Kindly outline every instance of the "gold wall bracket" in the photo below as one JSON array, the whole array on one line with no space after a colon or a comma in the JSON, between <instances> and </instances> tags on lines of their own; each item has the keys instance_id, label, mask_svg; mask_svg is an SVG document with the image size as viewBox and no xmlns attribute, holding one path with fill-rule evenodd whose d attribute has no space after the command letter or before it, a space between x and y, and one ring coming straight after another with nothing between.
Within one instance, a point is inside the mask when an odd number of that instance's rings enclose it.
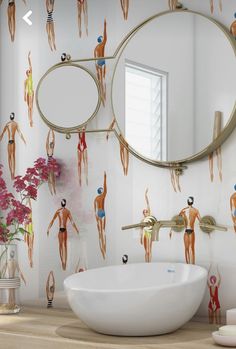
<instances>
[{"instance_id":1,"label":"gold wall bracket","mask_svg":"<svg viewBox=\"0 0 236 349\"><path fill-rule=\"evenodd\" d=\"M208 234L216 230L222 231L226 231L228 230L227 227L221 225L217 225L216 222L216 221L212 216L208 216L209 215L202 217L202 218L199 224L200 228L203 232L208 233Z\"/></svg>"}]
</instances>

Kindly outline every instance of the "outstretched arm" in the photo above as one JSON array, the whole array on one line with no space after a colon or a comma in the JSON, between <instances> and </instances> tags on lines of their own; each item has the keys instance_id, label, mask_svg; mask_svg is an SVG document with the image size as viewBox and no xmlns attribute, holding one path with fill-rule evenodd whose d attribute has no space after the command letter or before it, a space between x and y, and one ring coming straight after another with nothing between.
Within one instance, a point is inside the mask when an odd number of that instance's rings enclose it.
<instances>
[{"instance_id":1,"label":"outstretched arm","mask_svg":"<svg viewBox=\"0 0 236 349\"><path fill-rule=\"evenodd\" d=\"M53 218L48 227L47 232L47 237L49 235L49 231L52 226L53 225L56 218L57 218L58 212L57 210L56 212L53 217Z\"/></svg>"},{"instance_id":2,"label":"outstretched arm","mask_svg":"<svg viewBox=\"0 0 236 349\"><path fill-rule=\"evenodd\" d=\"M0 136L0 141L1 141L4 135L7 130L7 125L6 125L3 130Z\"/></svg>"},{"instance_id":3,"label":"outstretched arm","mask_svg":"<svg viewBox=\"0 0 236 349\"><path fill-rule=\"evenodd\" d=\"M71 213L69 213L69 216L68 216L72 225L77 232L78 234L79 232L79 231L76 225L73 220Z\"/></svg>"},{"instance_id":4,"label":"outstretched arm","mask_svg":"<svg viewBox=\"0 0 236 349\"><path fill-rule=\"evenodd\" d=\"M148 193L148 187L145 192L145 200L147 205L147 209L150 216L150 214L151 213L149 201L147 193Z\"/></svg>"},{"instance_id":5,"label":"outstretched arm","mask_svg":"<svg viewBox=\"0 0 236 349\"><path fill-rule=\"evenodd\" d=\"M107 27L106 18L104 21L104 27L103 42L103 46L105 46L107 41Z\"/></svg>"},{"instance_id":6,"label":"outstretched arm","mask_svg":"<svg viewBox=\"0 0 236 349\"><path fill-rule=\"evenodd\" d=\"M28 56L29 67L31 72L32 72L32 65L30 55L31 55L31 51L29 51Z\"/></svg>"},{"instance_id":7,"label":"outstretched arm","mask_svg":"<svg viewBox=\"0 0 236 349\"><path fill-rule=\"evenodd\" d=\"M104 191L103 196L105 197L107 193L107 188L106 177L106 173L104 170Z\"/></svg>"},{"instance_id":8,"label":"outstretched arm","mask_svg":"<svg viewBox=\"0 0 236 349\"><path fill-rule=\"evenodd\" d=\"M200 222L201 221L201 217L199 211L197 211L197 218L199 221Z\"/></svg>"},{"instance_id":9,"label":"outstretched arm","mask_svg":"<svg viewBox=\"0 0 236 349\"><path fill-rule=\"evenodd\" d=\"M20 130L19 126L18 125L17 123L17 131L19 134L24 143L26 144L26 142L22 133Z\"/></svg>"}]
</instances>

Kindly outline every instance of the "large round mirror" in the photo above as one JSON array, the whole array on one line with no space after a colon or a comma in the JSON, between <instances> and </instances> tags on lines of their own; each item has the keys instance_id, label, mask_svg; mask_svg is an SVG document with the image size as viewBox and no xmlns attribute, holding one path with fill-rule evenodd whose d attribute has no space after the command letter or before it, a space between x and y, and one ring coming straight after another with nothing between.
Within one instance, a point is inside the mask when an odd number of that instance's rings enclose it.
<instances>
[{"instance_id":1,"label":"large round mirror","mask_svg":"<svg viewBox=\"0 0 236 349\"><path fill-rule=\"evenodd\" d=\"M195 154L202 154L212 144L215 121L215 115L221 115L222 132L229 134L235 124L235 96L236 88L235 43L226 30L213 20L197 13L189 11L179 11L160 14L143 23L128 39L120 52L114 73L112 88L112 99L113 111L122 134L133 151L143 158L160 162L184 162L194 158Z\"/></svg>"},{"instance_id":2,"label":"large round mirror","mask_svg":"<svg viewBox=\"0 0 236 349\"><path fill-rule=\"evenodd\" d=\"M101 101L99 87L97 80L88 70L81 66L74 64L61 64L53 67L43 76L38 85L37 90L37 105L40 113L46 123L51 127L57 130L70 131L80 128L95 116L99 108Z\"/></svg>"}]
</instances>

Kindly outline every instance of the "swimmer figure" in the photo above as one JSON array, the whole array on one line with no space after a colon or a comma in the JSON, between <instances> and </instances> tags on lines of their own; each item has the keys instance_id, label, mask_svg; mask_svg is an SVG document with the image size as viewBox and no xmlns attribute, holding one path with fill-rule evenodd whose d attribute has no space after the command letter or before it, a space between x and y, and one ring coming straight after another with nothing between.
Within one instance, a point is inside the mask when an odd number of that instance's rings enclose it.
<instances>
[{"instance_id":1,"label":"swimmer figure","mask_svg":"<svg viewBox=\"0 0 236 349\"><path fill-rule=\"evenodd\" d=\"M55 134L53 130L51 129L49 129L46 141L46 150L48 159L47 163L48 165L52 164L53 160L54 162L55 160L53 156L54 154L55 142ZM50 169L48 176L48 185L51 195L56 194L56 183L55 174L53 170L54 169Z\"/></svg>"},{"instance_id":2,"label":"swimmer figure","mask_svg":"<svg viewBox=\"0 0 236 349\"><path fill-rule=\"evenodd\" d=\"M103 106L105 106L106 94L106 85L105 81L106 71L106 62L104 58L101 58L105 56L105 47L107 40L107 27L106 20L104 20L104 31L103 36L99 36L97 40L99 44L95 47L94 52L94 57L97 58L102 57L96 61L96 65L97 77L101 87L101 98Z\"/></svg>"},{"instance_id":3,"label":"swimmer figure","mask_svg":"<svg viewBox=\"0 0 236 349\"><path fill-rule=\"evenodd\" d=\"M86 33L88 37L88 9L87 0L77 0L78 16L79 34L80 38L82 35L82 13L84 16L84 24L86 29Z\"/></svg>"},{"instance_id":4,"label":"swimmer figure","mask_svg":"<svg viewBox=\"0 0 236 349\"><path fill-rule=\"evenodd\" d=\"M124 19L127 20L128 18L129 4L129 0L120 0L121 5L123 13Z\"/></svg>"},{"instance_id":5,"label":"swimmer figure","mask_svg":"<svg viewBox=\"0 0 236 349\"><path fill-rule=\"evenodd\" d=\"M64 198L61 202L61 208L57 210L53 217L53 218L48 227L47 234L48 237L49 235L49 231L53 224L56 219L58 218L59 222L59 231L58 235L59 247L59 252L63 270L66 270L67 258L67 226L68 218L76 231L78 233L80 232L79 231L76 225L73 220L72 216L70 212L66 207L66 201Z\"/></svg>"},{"instance_id":6,"label":"swimmer figure","mask_svg":"<svg viewBox=\"0 0 236 349\"><path fill-rule=\"evenodd\" d=\"M27 77L24 83L24 101L27 102L28 110L28 116L30 124L30 127L33 127L33 112L34 94L33 83L32 70L32 66L30 56L31 52L29 50L28 56L29 68L26 72L26 75Z\"/></svg>"},{"instance_id":7,"label":"swimmer figure","mask_svg":"<svg viewBox=\"0 0 236 349\"><path fill-rule=\"evenodd\" d=\"M152 232L149 227L144 227L141 231L140 243L144 246L145 252L145 262L151 262L152 256ZM142 221L147 217L151 215L151 211L148 197L147 192L148 194L148 187L145 192L145 195L146 207L143 211L143 214L144 218Z\"/></svg>"},{"instance_id":8,"label":"swimmer figure","mask_svg":"<svg viewBox=\"0 0 236 349\"><path fill-rule=\"evenodd\" d=\"M199 212L196 208L193 207L194 199L191 195L187 200L188 205L189 206L183 209L182 209L179 215L183 217L184 219L185 231L184 235L185 257L186 263L191 264L195 264L195 233L194 229L195 221L196 219L201 220Z\"/></svg>"},{"instance_id":9,"label":"swimmer figure","mask_svg":"<svg viewBox=\"0 0 236 349\"><path fill-rule=\"evenodd\" d=\"M208 280L207 282L209 290L210 296L210 300L208 305L208 309L209 323L214 324L219 324L221 323L220 304L218 295L218 291L220 286L221 281L221 277L217 266L217 275L211 275L210 270L211 268L209 269L208 274Z\"/></svg>"},{"instance_id":10,"label":"swimmer figure","mask_svg":"<svg viewBox=\"0 0 236 349\"><path fill-rule=\"evenodd\" d=\"M95 217L96 219L98 232L99 234L99 242L100 248L103 258L104 259L105 259L106 253L106 238L105 234L106 218L104 206L107 193L106 174L106 172L104 172L104 182L103 189L101 186L97 191L99 195L95 197L94 204Z\"/></svg>"},{"instance_id":11,"label":"swimmer figure","mask_svg":"<svg viewBox=\"0 0 236 349\"><path fill-rule=\"evenodd\" d=\"M11 179L13 180L15 176L15 152L16 148L15 143L15 135L17 131L18 133L25 144L26 144L26 142L22 133L21 132L17 122L14 121L15 115L13 111L10 115L10 120L5 126L0 137L0 141L1 141L5 133L6 132L7 132L8 138L8 163L11 175Z\"/></svg>"},{"instance_id":12,"label":"swimmer figure","mask_svg":"<svg viewBox=\"0 0 236 349\"><path fill-rule=\"evenodd\" d=\"M234 186L235 193L232 194L230 198L230 205L231 215L233 222L234 226L234 230L236 233L236 183Z\"/></svg>"}]
</instances>

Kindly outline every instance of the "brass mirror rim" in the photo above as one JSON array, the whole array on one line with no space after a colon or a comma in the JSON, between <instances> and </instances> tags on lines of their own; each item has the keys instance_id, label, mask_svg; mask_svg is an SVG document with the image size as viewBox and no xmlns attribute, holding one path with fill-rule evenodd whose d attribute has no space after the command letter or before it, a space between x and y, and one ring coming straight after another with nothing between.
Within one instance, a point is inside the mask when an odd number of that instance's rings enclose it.
<instances>
[{"instance_id":1,"label":"brass mirror rim","mask_svg":"<svg viewBox=\"0 0 236 349\"><path fill-rule=\"evenodd\" d=\"M49 68L45 73L40 79L37 86L36 91L36 102L37 108L41 117L46 124L52 129L60 133L68 133L68 134L72 132L78 131L78 129L81 129L87 125L87 123L91 121L97 114L101 104L101 88L99 83L95 75L88 69L87 68L73 62L69 61L69 62L58 63ZM70 127L65 127L59 126L49 121L43 113L39 105L39 101L38 97L40 88L42 83L47 76L53 71L57 69L65 67L66 66L72 66L83 70L90 75L90 76L94 81L97 88L98 94L98 99L96 107L92 115L84 122L83 123L76 126Z\"/></svg>"},{"instance_id":2,"label":"brass mirror rim","mask_svg":"<svg viewBox=\"0 0 236 349\"><path fill-rule=\"evenodd\" d=\"M187 163L199 160L204 157L208 155L218 148L227 139L234 129L236 125L236 101L235 103L229 119L218 137L214 140L206 147L199 152L193 155L186 158L172 161L158 161L147 157L141 154L129 145L129 150L133 155L147 163L155 166L164 167L171 167L175 165ZM117 127L119 132L126 141L129 144L125 138L118 124L114 108L113 99L113 91L114 79L119 61L122 54L125 48L129 42L138 31L153 20L167 14L174 13L189 13L196 14L207 19L211 22L215 24L225 35L229 42L236 56L236 41L229 31L224 25L212 18L201 13L195 11L187 10L177 10L175 11L167 11L161 12L155 15L150 17L141 23L132 30L125 38L119 46L115 53L114 58L117 56L117 60L115 64L111 84L111 98L112 112L115 119Z\"/></svg>"}]
</instances>

